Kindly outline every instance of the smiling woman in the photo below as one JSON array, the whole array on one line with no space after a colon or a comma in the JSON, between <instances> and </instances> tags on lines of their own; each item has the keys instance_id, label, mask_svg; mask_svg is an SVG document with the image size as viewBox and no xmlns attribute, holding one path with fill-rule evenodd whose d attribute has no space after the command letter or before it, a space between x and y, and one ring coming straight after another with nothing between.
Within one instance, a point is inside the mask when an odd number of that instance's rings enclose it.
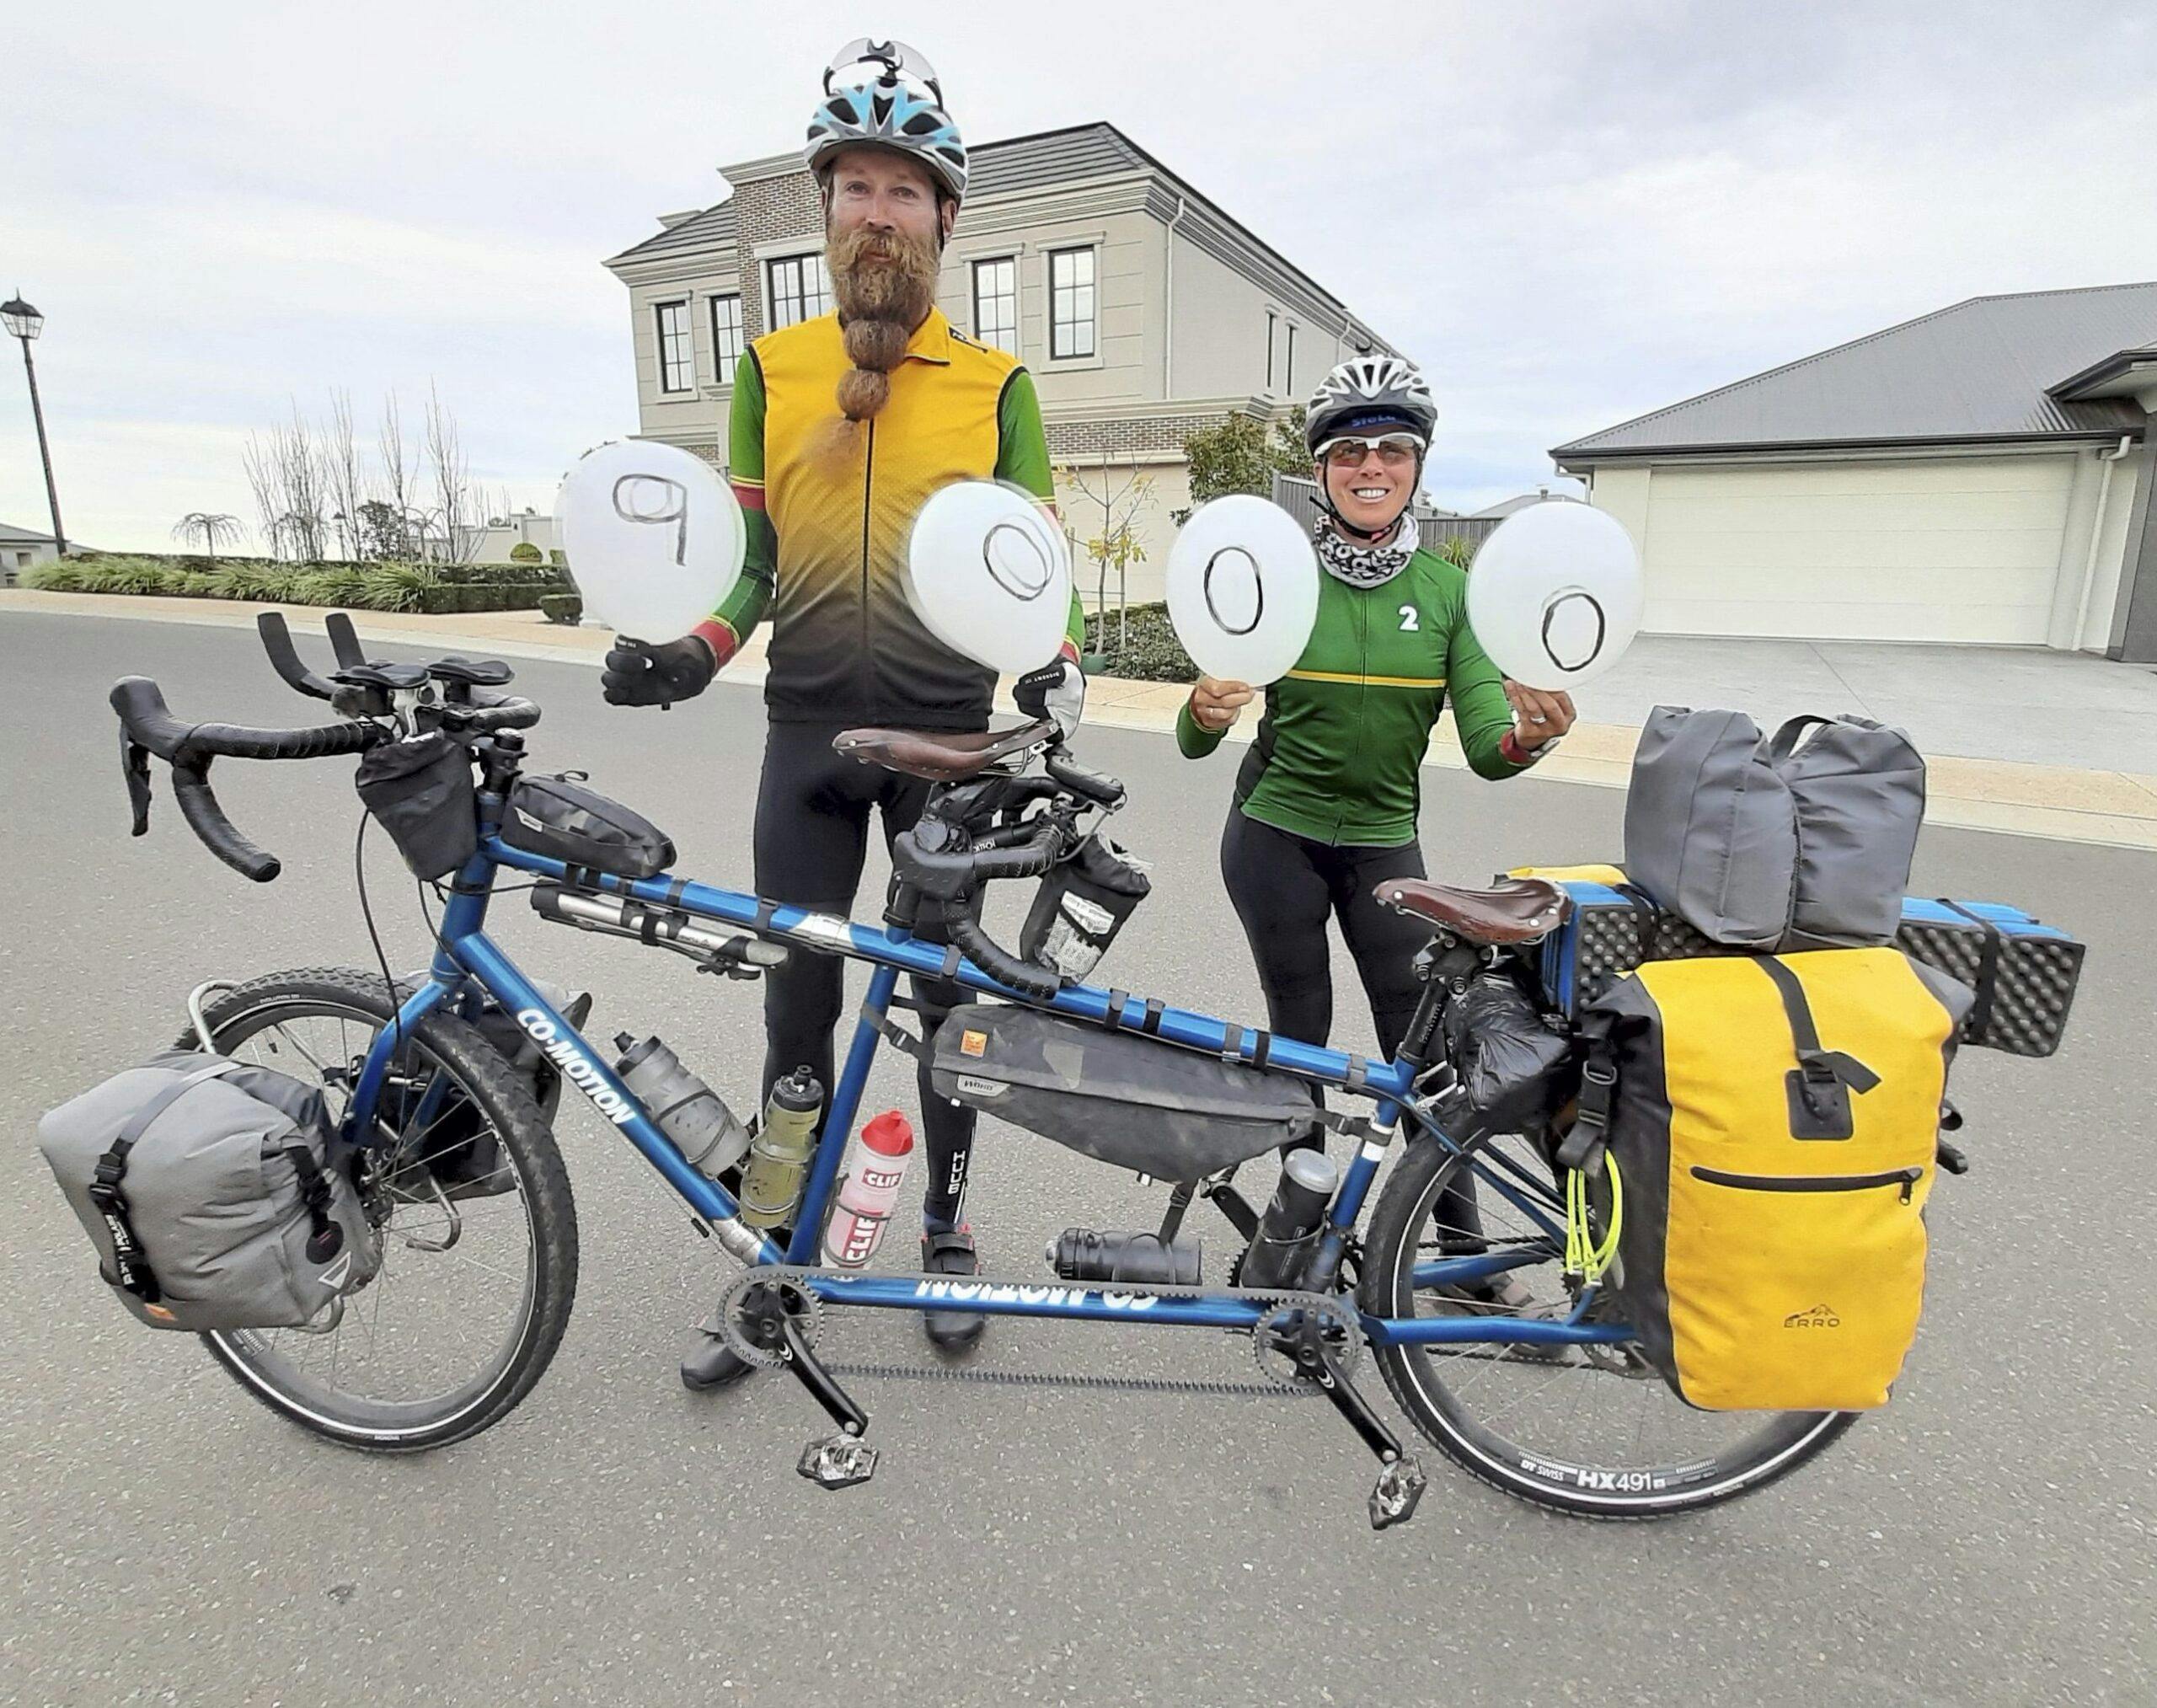
<instances>
[{"instance_id":1,"label":"smiling woman","mask_svg":"<svg viewBox=\"0 0 2157 1708\"><path fill-rule=\"evenodd\" d=\"M1330 372L1309 406L1305 432L1320 491L1316 613L1300 658L1265 691L1265 716L1238 774L1220 849L1223 875L1252 949L1275 1032L1317 1044L1328 1039L1334 1015L1326 924L1336 918L1369 999L1380 1051L1390 1056L1402 1039L1419 994L1412 962L1428 934L1421 923L1383 908L1373 891L1384 881L1424 875L1416 833L1421 762L1449 693L1462 747L1477 774L1500 781L1528 768L1572 722L1571 702L1503 681L1465 620L1466 573L1421 545L1408 507L1417 489L1437 410L1420 372L1398 357L1361 357ZM1178 743L1187 758L1209 755L1255 693L1249 683L1202 675L1178 720ZM1472 1218L1472 1202L1448 1210Z\"/></svg>"}]
</instances>

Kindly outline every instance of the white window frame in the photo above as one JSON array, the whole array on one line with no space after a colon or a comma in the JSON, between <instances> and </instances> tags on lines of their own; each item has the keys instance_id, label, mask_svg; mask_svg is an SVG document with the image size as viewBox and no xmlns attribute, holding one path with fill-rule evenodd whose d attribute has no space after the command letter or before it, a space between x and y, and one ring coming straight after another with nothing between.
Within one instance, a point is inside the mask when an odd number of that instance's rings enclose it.
<instances>
[{"instance_id":1,"label":"white window frame","mask_svg":"<svg viewBox=\"0 0 2157 1708\"><path fill-rule=\"evenodd\" d=\"M688 297L656 302L653 305L655 335L656 372L659 393L666 396L684 396L693 393L696 385L693 323ZM683 374L682 384L669 384L669 369L675 365L669 358L668 314L675 310L679 312L680 367Z\"/></svg>"},{"instance_id":2,"label":"white window frame","mask_svg":"<svg viewBox=\"0 0 2157 1708\"><path fill-rule=\"evenodd\" d=\"M768 330L774 330L827 313L831 308L830 284L822 250L814 249L768 257L764 261L765 308ZM776 283L780 268L795 267L800 289L788 300L799 302L803 311L784 321L779 318L778 310L781 297ZM817 287L813 298L810 290L809 267L814 266Z\"/></svg>"},{"instance_id":3,"label":"white window frame","mask_svg":"<svg viewBox=\"0 0 2157 1708\"><path fill-rule=\"evenodd\" d=\"M1078 366L1099 364L1102 361L1100 303L1100 244L1091 242L1047 246L1043 264L1046 282L1048 358L1052 364ZM1073 327L1084 326L1088 330L1087 347L1083 350L1067 350L1058 347L1057 298L1059 289L1087 292L1091 310L1083 320L1075 316L1062 324ZM1057 278L1058 260L1080 254L1088 257L1088 281L1084 283L1058 287Z\"/></svg>"},{"instance_id":4,"label":"white window frame","mask_svg":"<svg viewBox=\"0 0 2157 1708\"><path fill-rule=\"evenodd\" d=\"M1020 353L1021 331L1020 257L1015 253L979 256L968 260L968 278L973 336L979 341L1017 355ZM982 297L981 286L983 268L1008 268L1010 322L1008 329L1009 342L1006 344L983 325L982 316ZM1008 293L998 290L990 300L1002 300Z\"/></svg>"},{"instance_id":5,"label":"white window frame","mask_svg":"<svg viewBox=\"0 0 2157 1708\"><path fill-rule=\"evenodd\" d=\"M714 356L715 381L721 386L731 384L736 364L747 346L741 292L715 292L709 296L708 314ZM731 354L723 348L723 329L720 324L721 305L732 304Z\"/></svg>"}]
</instances>

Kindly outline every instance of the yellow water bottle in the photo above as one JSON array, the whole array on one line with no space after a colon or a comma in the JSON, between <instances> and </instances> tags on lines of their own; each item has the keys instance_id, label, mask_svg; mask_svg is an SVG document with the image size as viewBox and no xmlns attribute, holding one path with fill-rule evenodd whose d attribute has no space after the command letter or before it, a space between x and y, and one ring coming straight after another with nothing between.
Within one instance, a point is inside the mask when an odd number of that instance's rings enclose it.
<instances>
[{"instance_id":1,"label":"yellow water bottle","mask_svg":"<svg viewBox=\"0 0 2157 1708\"><path fill-rule=\"evenodd\" d=\"M741 1220L751 1227L770 1228L785 1225L795 1211L816 1141L816 1127L822 1106L823 1090L811 1068L803 1065L773 1084L749 1154L740 1193Z\"/></svg>"}]
</instances>

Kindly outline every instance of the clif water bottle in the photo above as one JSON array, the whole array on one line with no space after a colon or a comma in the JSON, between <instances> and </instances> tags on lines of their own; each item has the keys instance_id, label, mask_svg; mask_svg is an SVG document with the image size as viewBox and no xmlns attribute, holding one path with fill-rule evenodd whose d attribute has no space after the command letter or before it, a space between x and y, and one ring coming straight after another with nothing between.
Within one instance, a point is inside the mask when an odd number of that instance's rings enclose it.
<instances>
[{"instance_id":1,"label":"clif water bottle","mask_svg":"<svg viewBox=\"0 0 2157 1708\"><path fill-rule=\"evenodd\" d=\"M876 1116L864 1126L854 1171L838 1190L836 1207L827 1225L822 1247L825 1261L843 1268L859 1268L865 1265L875 1250L900 1191L914 1148L914 1134L905 1117L895 1109Z\"/></svg>"},{"instance_id":2,"label":"clif water bottle","mask_svg":"<svg viewBox=\"0 0 2157 1708\"><path fill-rule=\"evenodd\" d=\"M815 1132L824 1093L812 1070L805 1065L773 1084L758 1131L750 1148L740 1197L741 1221L752 1227L768 1228L784 1225L795 1210L815 1142Z\"/></svg>"}]
</instances>

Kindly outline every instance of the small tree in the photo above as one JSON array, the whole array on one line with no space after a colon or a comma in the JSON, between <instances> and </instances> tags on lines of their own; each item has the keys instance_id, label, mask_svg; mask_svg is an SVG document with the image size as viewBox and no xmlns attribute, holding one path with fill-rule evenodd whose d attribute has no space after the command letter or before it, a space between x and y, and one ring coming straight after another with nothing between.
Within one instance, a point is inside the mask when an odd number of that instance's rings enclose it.
<instances>
[{"instance_id":1,"label":"small tree","mask_svg":"<svg viewBox=\"0 0 2157 1708\"><path fill-rule=\"evenodd\" d=\"M544 557L540 549L529 541L520 541L510 549L508 555L511 563L520 565L539 565L544 562Z\"/></svg>"},{"instance_id":2,"label":"small tree","mask_svg":"<svg viewBox=\"0 0 2157 1708\"><path fill-rule=\"evenodd\" d=\"M1074 515L1066 529L1095 567L1097 584L1095 610L1105 616L1107 583L1112 570L1117 581L1120 606L1127 602L1124 596L1128 568L1148 555L1134 532L1135 523L1152 501L1153 479L1133 472L1121 476L1109 464L1105 449L1100 467L1067 464L1055 470L1057 485L1084 500L1089 524L1094 506L1099 506L1099 532L1081 540L1073 529L1083 525Z\"/></svg>"},{"instance_id":3,"label":"small tree","mask_svg":"<svg viewBox=\"0 0 2157 1708\"><path fill-rule=\"evenodd\" d=\"M1188 519L1191 509L1215 497L1239 493L1270 497L1275 474L1308 476L1311 461L1303 441L1305 409L1298 404L1268 427L1250 415L1232 415L1218 426L1202 430L1186 438L1183 447L1189 468L1192 506L1171 512L1179 527Z\"/></svg>"},{"instance_id":4,"label":"small tree","mask_svg":"<svg viewBox=\"0 0 2157 1708\"><path fill-rule=\"evenodd\" d=\"M244 529L237 517L226 513L197 512L185 514L172 529L172 537L184 544L191 540L200 540L202 554L214 564L219 545L229 546L238 541Z\"/></svg>"}]
</instances>

